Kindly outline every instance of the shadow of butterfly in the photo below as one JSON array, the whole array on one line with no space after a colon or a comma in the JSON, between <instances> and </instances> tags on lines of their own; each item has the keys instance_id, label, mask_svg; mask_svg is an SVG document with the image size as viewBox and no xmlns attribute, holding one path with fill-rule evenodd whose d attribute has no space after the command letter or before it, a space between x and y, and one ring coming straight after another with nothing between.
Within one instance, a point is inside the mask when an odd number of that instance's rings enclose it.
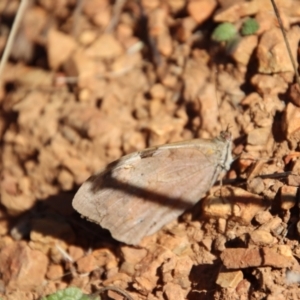
<instances>
[{"instance_id":1,"label":"shadow of butterfly","mask_svg":"<svg viewBox=\"0 0 300 300\"><path fill-rule=\"evenodd\" d=\"M143 237L150 235L156 232L169 222L175 219L185 211L195 205L208 191L218 178L221 172L229 169L232 161L231 148L231 133L227 129L218 137L210 140L206 139L196 139L157 146L127 155L110 164L103 170L87 179L78 190L73 200L73 207L83 216L109 230L113 238L126 244L137 245Z\"/></svg>"}]
</instances>

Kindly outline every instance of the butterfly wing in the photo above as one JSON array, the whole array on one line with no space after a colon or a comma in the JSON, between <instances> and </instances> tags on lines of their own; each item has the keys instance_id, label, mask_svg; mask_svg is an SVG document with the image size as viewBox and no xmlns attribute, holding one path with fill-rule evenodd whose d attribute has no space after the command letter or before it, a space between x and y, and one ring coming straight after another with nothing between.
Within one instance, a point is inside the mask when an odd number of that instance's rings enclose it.
<instances>
[{"instance_id":1,"label":"butterfly wing","mask_svg":"<svg viewBox=\"0 0 300 300\"><path fill-rule=\"evenodd\" d=\"M73 207L82 215L108 229L114 238L129 244L138 244L143 237L152 234L177 217L201 199L215 181L222 170L221 161L223 145L216 145L213 140L205 143L199 143L197 139L186 144L172 144L146 150L128 155L110 165L106 169L87 180L79 189L73 200Z\"/></svg>"}]
</instances>

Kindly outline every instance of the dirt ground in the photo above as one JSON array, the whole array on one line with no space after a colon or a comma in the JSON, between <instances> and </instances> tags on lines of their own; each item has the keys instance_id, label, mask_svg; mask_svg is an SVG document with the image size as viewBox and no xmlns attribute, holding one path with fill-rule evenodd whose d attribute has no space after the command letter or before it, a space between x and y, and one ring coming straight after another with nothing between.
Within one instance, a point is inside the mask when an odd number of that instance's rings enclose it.
<instances>
[{"instance_id":1,"label":"dirt ground","mask_svg":"<svg viewBox=\"0 0 300 300\"><path fill-rule=\"evenodd\" d=\"M294 83L294 72L270 0L239 1L235 0L176 0L158 1L61 0L55 1L37 0L30 3L25 12L1 80L0 99L1 172L0 243L0 299L38 299L71 286L79 287L86 295L105 287L114 287L127 291L132 299L198 299L300 299L300 244L299 202L298 188L300 181L300 98ZM145 237L137 248L114 240L107 230L82 218L72 207L71 202L78 188L89 176L125 154L156 145L195 138L213 138L228 126L233 136L233 154L235 158L230 171L225 176L221 187L219 183L193 208L152 236ZM299 0L276 0L294 58L299 57L300 23ZM247 17L254 17L260 26L255 34L241 37L229 46L211 39L213 31L219 23L230 22L239 30ZM0 1L0 48L2 53L18 8L19 0ZM110 290L104 297L115 299L130 299Z\"/></svg>"}]
</instances>

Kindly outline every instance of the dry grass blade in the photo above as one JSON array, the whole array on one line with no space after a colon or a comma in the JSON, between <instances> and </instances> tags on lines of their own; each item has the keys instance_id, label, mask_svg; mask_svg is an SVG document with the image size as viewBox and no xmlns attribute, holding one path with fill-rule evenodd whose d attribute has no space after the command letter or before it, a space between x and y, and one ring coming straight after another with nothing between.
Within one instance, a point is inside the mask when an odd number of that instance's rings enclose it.
<instances>
[{"instance_id":1,"label":"dry grass blade","mask_svg":"<svg viewBox=\"0 0 300 300\"><path fill-rule=\"evenodd\" d=\"M282 32L283 36L290 59L294 70L297 83L300 88L300 82L299 75L294 58L293 57L290 45L285 32L284 29L283 24L279 11L275 2L275 0L271 0L273 7L275 13Z\"/></svg>"},{"instance_id":2,"label":"dry grass blade","mask_svg":"<svg viewBox=\"0 0 300 300\"><path fill-rule=\"evenodd\" d=\"M0 79L1 79L3 71L9 56L16 34L20 25L20 23L25 12L27 5L28 7L29 1L27 0L21 0L19 8L17 12L16 17L13 24L7 43L4 50L2 58L0 62Z\"/></svg>"},{"instance_id":3,"label":"dry grass blade","mask_svg":"<svg viewBox=\"0 0 300 300\"><path fill-rule=\"evenodd\" d=\"M112 18L107 27L105 30L106 33L109 33L113 31L119 20L120 16L121 13L124 6L126 2L126 0L117 0L114 5L113 8L113 14Z\"/></svg>"}]
</instances>

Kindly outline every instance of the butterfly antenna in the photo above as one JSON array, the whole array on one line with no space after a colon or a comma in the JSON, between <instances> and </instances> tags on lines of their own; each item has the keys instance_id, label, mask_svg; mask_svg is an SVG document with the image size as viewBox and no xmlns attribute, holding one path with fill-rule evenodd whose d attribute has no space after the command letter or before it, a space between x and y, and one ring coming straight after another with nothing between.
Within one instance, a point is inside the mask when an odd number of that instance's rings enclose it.
<instances>
[{"instance_id":1,"label":"butterfly antenna","mask_svg":"<svg viewBox=\"0 0 300 300\"><path fill-rule=\"evenodd\" d=\"M231 126L228 124L227 123L226 132L230 132L230 128L232 128L232 126Z\"/></svg>"}]
</instances>

